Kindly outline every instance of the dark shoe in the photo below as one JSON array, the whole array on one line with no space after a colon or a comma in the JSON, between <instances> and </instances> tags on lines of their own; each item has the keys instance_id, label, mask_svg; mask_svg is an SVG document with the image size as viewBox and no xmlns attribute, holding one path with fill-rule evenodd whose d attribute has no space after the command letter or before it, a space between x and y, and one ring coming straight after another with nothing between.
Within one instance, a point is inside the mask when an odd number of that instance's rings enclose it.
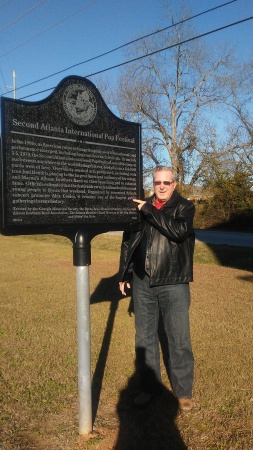
<instances>
[{"instance_id":1,"label":"dark shoe","mask_svg":"<svg viewBox=\"0 0 253 450\"><path fill-rule=\"evenodd\" d=\"M193 403L191 399L187 398L178 398L179 410L181 412L189 412L191 411L193 407Z\"/></svg>"},{"instance_id":2,"label":"dark shoe","mask_svg":"<svg viewBox=\"0 0 253 450\"><path fill-rule=\"evenodd\" d=\"M148 402L149 404L150 400L154 397L154 394L147 393L143 392L141 392L134 400L134 402L133 402L135 406L140 407L145 406Z\"/></svg>"}]
</instances>

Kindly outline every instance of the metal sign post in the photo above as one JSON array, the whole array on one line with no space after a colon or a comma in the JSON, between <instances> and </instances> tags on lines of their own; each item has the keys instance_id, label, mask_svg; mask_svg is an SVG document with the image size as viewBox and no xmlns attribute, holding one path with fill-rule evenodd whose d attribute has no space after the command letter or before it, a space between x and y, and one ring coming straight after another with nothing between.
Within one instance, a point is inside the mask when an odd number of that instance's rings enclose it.
<instances>
[{"instance_id":1,"label":"metal sign post","mask_svg":"<svg viewBox=\"0 0 253 450\"><path fill-rule=\"evenodd\" d=\"M91 263L90 241L97 234L115 230L128 230L140 222L140 215L132 200L134 198L143 198L141 143L141 124L123 120L113 114L109 109L95 85L87 79L79 76L69 76L62 80L52 93L47 98L40 101L31 102L1 97L0 190L0 232L5 235L54 234L68 237L73 244L73 257L76 268L77 300L79 418L79 434L88 434L92 429L91 372L89 267Z\"/></svg>"},{"instance_id":2,"label":"metal sign post","mask_svg":"<svg viewBox=\"0 0 253 450\"><path fill-rule=\"evenodd\" d=\"M89 266L91 263L90 236L86 233L80 230L76 234L73 246L73 261L76 268L77 303L77 320L78 342L78 380L79 402L79 435L87 434L92 431L92 407L91 384L91 356L90 333L90 300L89 277Z\"/></svg>"}]
</instances>

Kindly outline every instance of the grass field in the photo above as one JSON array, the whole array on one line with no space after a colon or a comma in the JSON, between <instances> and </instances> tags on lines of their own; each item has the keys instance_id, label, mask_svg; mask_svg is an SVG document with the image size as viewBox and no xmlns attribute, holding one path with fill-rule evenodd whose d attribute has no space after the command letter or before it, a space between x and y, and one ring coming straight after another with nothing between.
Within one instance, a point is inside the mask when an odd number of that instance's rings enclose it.
<instances>
[{"instance_id":1,"label":"grass field","mask_svg":"<svg viewBox=\"0 0 253 450\"><path fill-rule=\"evenodd\" d=\"M0 450L83 450L87 449L116 450L186 449L191 450L227 449L250 450L253 446L253 371L252 328L253 283L253 249L213 246L197 243L195 255L195 281L191 285L191 325L195 362L194 412L186 415L178 414L176 402L171 393L163 362L161 363L164 386L163 393L147 408L138 411L132 407L132 400L137 391L134 362L134 319L131 310L130 297L122 299L117 287L117 274L121 236L99 235L92 242L92 263L90 267L92 384L94 427L89 436L78 436L77 348L75 267L72 262L72 244L67 239L55 236L0 237L0 254L1 374L1 417Z\"/></svg>"}]
</instances>

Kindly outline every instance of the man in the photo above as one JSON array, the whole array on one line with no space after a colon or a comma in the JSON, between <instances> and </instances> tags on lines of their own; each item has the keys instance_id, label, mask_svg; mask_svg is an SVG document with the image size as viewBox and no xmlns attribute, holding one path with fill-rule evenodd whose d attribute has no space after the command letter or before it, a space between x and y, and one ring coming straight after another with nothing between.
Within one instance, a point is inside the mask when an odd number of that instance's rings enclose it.
<instances>
[{"instance_id":1,"label":"man","mask_svg":"<svg viewBox=\"0 0 253 450\"><path fill-rule=\"evenodd\" d=\"M136 406L142 406L149 402L157 392L161 382L158 328L159 311L161 311L165 331L167 336L169 360L168 362L170 382L174 393L178 400L179 408L183 413L192 410L192 391L194 364L194 359L191 345L189 321L190 292L189 284L193 279L193 257L195 237L193 227L194 207L193 203L183 197L175 190L176 186L177 174L171 167L159 166L154 170L153 175L154 195L145 201L134 199L141 215L142 221L141 225L137 231L124 232L121 249L119 276L119 287L122 294L126 296L126 288L130 288L131 280L134 306L136 335L135 341L136 353L136 363L139 374L141 391L140 395L133 401Z\"/></svg>"}]
</instances>

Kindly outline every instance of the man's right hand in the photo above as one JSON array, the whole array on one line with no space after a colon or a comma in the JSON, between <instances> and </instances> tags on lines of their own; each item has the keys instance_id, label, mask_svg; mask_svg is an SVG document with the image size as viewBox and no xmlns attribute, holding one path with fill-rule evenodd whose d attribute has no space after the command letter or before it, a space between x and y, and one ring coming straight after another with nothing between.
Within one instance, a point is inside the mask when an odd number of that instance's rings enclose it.
<instances>
[{"instance_id":1,"label":"man's right hand","mask_svg":"<svg viewBox=\"0 0 253 450\"><path fill-rule=\"evenodd\" d=\"M119 282L119 288L123 296L124 294L124 296L127 295L125 291L126 288L130 289L131 285L130 287L130 282L124 281L126 282Z\"/></svg>"}]
</instances>

